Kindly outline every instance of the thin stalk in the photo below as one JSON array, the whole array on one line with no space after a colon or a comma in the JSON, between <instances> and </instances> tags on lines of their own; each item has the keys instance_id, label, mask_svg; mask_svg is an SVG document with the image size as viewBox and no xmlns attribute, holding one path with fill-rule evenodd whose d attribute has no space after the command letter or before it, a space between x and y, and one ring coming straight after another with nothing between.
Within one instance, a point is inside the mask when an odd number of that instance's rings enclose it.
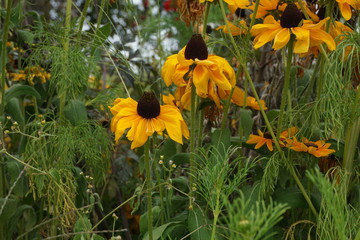
<instances>
[{"instance_id":1,"label":"thin stalk","mask_svg":"<svg viewBox=\"0 0 360 240\"><path fill-rule=\"evenodd\" d=\"M102 19L102 17L104 9L106 2L106 0L102 0L101 3L99 12L97 20L96 31L99 29Z\"/></svg>"},{"instance_id":2,"label":"thin stalk","mask_svg":"<svg viewBox=\"0 0 360 240\"><path fill-rule=\"evenodd\" d=\"M207 28L208 17L211 5L210 2L206 1L205 10L203 24L203 28L202 37L205 39Z\"/></svg>"},{"instance_id":3,"label":"thin stalk","mask_svg":"<svg viewBox=\"0 0 360 240\"><path fill-rule=\"evenodd\" d=\"M353 166L354 158L357 147L357 143L359 138L360 130L360 118L358 118L358 119L351 123L350 127L347 129L346 133L344 151L343 160L342 165L348 175L351 176L351 175L353 171Z\"/></svg>"},{"instance_id":4,"label":"thin stalk","mask_svg":"<svg viewBox=\"0 0 360 240\"><path fill-rule=\"evenodd\" d=\"M69 37L71 20L71 16L72 0L67 0L66 3L65 25L65 38L63 46L64 52L64 63L67 62L68 53L69 49L70 40ZM60 101L60 107L59 111L60 119L64 118L63 117L63 112L65 107L66 101L66 89L63 89L59 95ZM66 76L66 71L64 73Z\"/></svg>"},{"instance_id":5,"label":"thin stalk","mask_svg":"<svg viewBox=\"0 0 360 240\"><path fill-rule=\"evenodd\" d=\"M191 100L190 119L190 127L191 131L190 136L190 165L189 184L189 188L191 193L192 188L194 175L195 173L195 144L196 138L195 133L196 123L195 119L196 115L196 106L195 102L196 98L196 91L195 86L192 81L191 84ZM192 198L190 193L190 208L191 206L192 208Z\"/></svg>"},{"instance_id":6,"label":"thin stalk","mask_svg":"<svg viewBox=\"0 0 360 240\"><path fill-rule=\"evenodd\" d=\"M147 140L147 141L144 146L144 155L145 167L146 175L147 195L147 202L148 220L147 218L148 224L148 228L149 240L151 240L153 239L152 212L152 189L151 191L152 185L151 175L150 158L150 153L149 144L150 140Z\"/></svg>"},{"instance_id":7,"label":"thin stalk","mask_svg":"<svg viewBox=\"0 0 360 240\"><path fill-rule=\"evenodd\" d=\"M219 214L220 214L220 191L218 188L216 191L216 204L214 212L214 216L212 229L211 240L214 240L215 239L216 231L216 226Z\"/></svg>"},{"instance_id":8,"label":"thin stalk","mask_svg":"<svg viewBox=\"0 0 360 240\"><path fill-rule=\"evenodd\" d=\"M164 197L163 188L161 184L160 186L161 179L160 175L162 171L159 171L155 170L155 174L157 179L157 182L159 186L159 187L158 191L159 189L160 205L161 209L164 210L165 208L164 203L163 199L164 201ZM165 221L164 220L164 216L162 213L161 218L161 225L163 225ZM161 160L163 159L161 158L160 158Z\"/></svg>"},{"instance_id":9,"label":"thin stalk","mask_svg":"<svg viewBox=\"0 0 360 240\"><path fill-rule=\"evenodd\" d=\"M285 109L285 107L287 103L287 98L289 89L290 77L290 73L292 60L293 54L293 38L291 38L288 44L288 48L287 46L288 52L287 59L285 69L284 84L282 92L282 97L281 101L280 110L279 116L277 130L278 128L278 139L280 136L280 132L282 131L283 127L283 121Z\"/></svg>"},{"instance_id":10,"label":"thin stalk","mask_svg":"<svg viewBox=\"0 0 360 240\"><path fill-rule=\"evenodd\" d=\"M255 22L256 17L259 5L260 0L256 0L254 8L252 15L251 21L249 27L249 29L251 29Z\"/></svg>"},{"instance_id":11,"label":"thin stalk","mask_svg":"<svg viewBox=\"0 0 360 240\"><path fill-rule=\"evenodd\" d=\"M84 6L83 10L80 17L78 30L78 34L77 37L79 43L80 41L82 30L84 23L87 13L88 8L91 0L86 0Z\"/></svg>"},{"instance_id":12,"label":"thin stalk","mask_svg":"<svg viewBox=\"0 0 360 240\"><path fill-rule=\"evenodd\" d=\"M7 56L6 51L7 47L6 44L8 37L10 20L11 12L11 2L13 1L7 0L6 3L7 4L5 22L4 21L3 32L2 40L1 53L1 88L0 95L1 93L0 100L0 117L2 117L4 113L5 104L4 101L5 90L6 80L5 81L6 75L6 64Z\"/></svg>"},{"instance_id":13,"label":"thin stalk","mask_svg":"<svg viewBox=\"0 0 360 240\"><path fill-rule=\"evenodd\" d=\"M224 113L221 125L221 132L223 132L227 126L228 114L231 103L231 101L235 88L235 87L231 89L229 96L226 102L226 104L224 108Z\"/></svg>"}]
</instances>

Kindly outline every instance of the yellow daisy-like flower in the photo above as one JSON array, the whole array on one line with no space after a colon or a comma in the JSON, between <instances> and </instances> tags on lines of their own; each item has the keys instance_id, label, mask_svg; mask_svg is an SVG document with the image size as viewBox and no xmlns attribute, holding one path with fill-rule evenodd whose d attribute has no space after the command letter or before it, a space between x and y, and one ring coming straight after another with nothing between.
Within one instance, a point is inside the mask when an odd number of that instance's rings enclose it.
<instances>
[{"instance_id":1,"label":"yellow daisy-like flower","mask_svg":"<svg viewBox=\"0 0 360 240\"><path fill-rule=\"evenodd\" d=\"M162 96L163 102L168 105L172 105L177 107L181 110L186 109L186 110L190 110L191 98L191 90L189 85L182 87L177 87L176 91L175 91L174 95L171 94Z\"/></svg>"},{"instance_id":2,"label":"yellow daisy-like flower","mask_svg":"<svg viewBox=\"0 0 360 240\"><path fill-rule=\"evenodd\" d=\"M258 135L249 134L249 139L245 142L248 144L256 144L255 147L255 149L260 149L258 148L262 147L265 143L267 147L270 151L273 151L273 140L270 134L268 133L264 133L260 130L258 128Z\"/></svg>"},{"instance_id":3,"label":"yellow daisy-like flower","mask_svg":"<svg viewBox=\"0 0 360 240\"><path fill-rule=\"evenodd\" d=\"M256 135L250 134L249 137L248 141L245 143L250 144L256 144L255 149L257 149L261 147L265 144L266 144L268 149L273 152L273 144L272 144L274 141L270 133L268 132L263 133L261 130L258 130L258 135ZM284 141L289 138L294 136L298 130L296 127L293 127L281 132L280 135L279 142L281 147L285 147Z\"/></svg>"},{"instance_id":4,"label":"yellow daisy-like flower","mask_svg":"<svg viewBox=\"0 0 360 240\"><path fill-rule=\"evenodd\" d=\"M182 137L189 138L189 131L178 108L168 105L161 106L153 93L145 92L138 102L137 102L131 98L117 98L114 102L110 110L114 116L111 121L111 131L115 133L115 141L117 142L124 133L126 129L130 129L126 136L131 142L132 140L131 149L132 149L142 146L154 132L160 134L166 129L170 138L179 143L183 144Z\"/></svg>"},{"instance_id":5,"label":"yellow daisy-like flower","mask_svg":"<svg viewBox=\"0 0 360 240\"><path fill-rule=\"evenodd\" d=\"M227 20L232 36L236 36L247 33L247 25L245 21L240 19L239 24L240 27L239 27L228 21ZM226 35L229 32L226 25L222 25L218 27L217 26L216 30L223 30L223 31Z\"/></svg>"},{"instance_id":6,"label":"yellow daisy-like flower","mask_svg":"<svg viewBox=\"0 0 360 240\"><path fill-rule=\"evenodd\" d=\"M261 18L267 15L272 12L279 10L280 11L284 11L286 4L283 4L279 5L279 0L260 0L259 3L257 12L255 17L257 18ZM255 4L253 4L247 8L254 10L255 6Z\"/></svg>"},{"instance_id":7,"label":"yellow daisy-like flower","mask_svg":"<svg viewBox=\"0 0 360 240\"><path fill-rule=\"evenodd\" d=\"M208 54L206 45L200 34L195 34L188 43L185 48L181 49L179 53L168 57L162 69L162 76L167 86L171 85L173 83L178 86L185 86L189 83L184 78L184 76L188 75L187 77L193 82L196 88L196 92L200 97L207 98L209 94L209 83L210 81L214 82L217 88L221 88L223 90L231 90L235 85L235 73L233 69L225 59L215 55L208 55Z\"/></svg>"},{"instance_id":8,"label":"yellow daisy-like flower","mask_svg":"<svg viewBox=\"0 0 360 240\"><path fill-rule=\"evenodd\" d=\"M352 12L351 7L352 7L357 10L359 10L360 8L360 1L358 0L336 0L336 1L338 4L341 14L344 18L345 20L349 20L352 16Z\"/></svg>"},{"instance_id":9,"label":"yellow daisy-like flower","mask_svg":"<svg viewBox=\"0 0 360 240\"><path fill-rule=\"evenodd\" d=\"M298 9L294 4L288 4L281 17L280 21L276 21L273 16L270 15L265 18L263 24L257 24L252 27L251 34L255 36L254 43L254 47L255 49L259 48L268 42L274 40L273 48L276 50L280 49L285 46L289 42L291 34L294 34L296 38L294 46L294 53L304 53L308 52L310 47L319 45L323 42L327 44L329 50L335 50L336 46L334 39L327 33L323 30L321 28L329 18L324 19L315 25L311 20L303 20L301 12ZM300 26L301 21L303 21L302 25Z\"/></svg>"},{"instance_id":10,"label":"yellow daisy-like flower","mask_svg":"<svg viewBox=\"0 0 360 240\"><path fill-rule=\"evenodd\" d=\"M326 141L320 140L319 140L315 142L309 141L305 138L301 140L303 141L303 143L308 147L307 152L313 155L318 158L321 157L325 157L332 153L337 152L333 149L329 149L329 147L332 145L329 143L324 142Z\"/></svg>"},{"instance_id":11,"label":"yellow daisy-like flower","mask_svg":"<svg viewBox=\"0 0 360 240\"><path fill-rule=\"evenodd\" d=\"M259 104L254 97L249 96L248 95L245 100L245 91L239 88L240 87L235 87L233 95L231 101L232 99L232 102L239 106L247 106L251 108L256 110L260 110L260 108ZM265 102L264 100L260 100L260 103L265 111L268 108L265 106ZM244 103L244 99L245 101Z\"/></svg>"}]
</instances>

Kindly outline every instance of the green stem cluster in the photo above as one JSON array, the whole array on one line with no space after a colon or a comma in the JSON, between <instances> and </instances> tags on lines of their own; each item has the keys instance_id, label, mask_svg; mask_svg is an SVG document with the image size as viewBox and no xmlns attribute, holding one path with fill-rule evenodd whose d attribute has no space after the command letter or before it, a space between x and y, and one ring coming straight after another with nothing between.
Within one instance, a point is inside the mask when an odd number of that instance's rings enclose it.
<instances>
[{"instance_id":1,"label":"green stem cluster","mask_svg":"<svg viewBox=\"0 0 360 240\"><path fill-rule=\"evenodd\" d=\"M152 185L151 172L150 155L149 143L151 141L148 139L144 146L144 156L145 166L146 176L147 196L147 215L149 240L152 240L153 238L153 234L152 221L153 223L152 216Z\"/></svg>"}]
</instances>

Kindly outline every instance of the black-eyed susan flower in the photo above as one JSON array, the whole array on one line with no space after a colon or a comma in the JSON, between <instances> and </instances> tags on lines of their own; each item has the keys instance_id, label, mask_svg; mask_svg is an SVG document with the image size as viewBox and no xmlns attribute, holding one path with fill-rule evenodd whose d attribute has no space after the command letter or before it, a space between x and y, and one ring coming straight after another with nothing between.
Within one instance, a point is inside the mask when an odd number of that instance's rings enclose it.
<instances>
[{"instance_id":1,"label":"black-eyed susan flower","mask_svg":"<svg viewBox=\"0 0 360 240\"><path fill-rule=\"evenodd\" d=\"M111 131L115 133L115 141L117 142L124 133L126 129L130 129L127 133L126 137L131 141L132 141L131 148L132 149L142 146L154 132L161 134L165 129L171 139L179 143L183 144L182 136L189 139L189 131L178 108L170 105L160 105L154 94L150 92L145 92L138 102L137 102L131 98L116 98L110 110L114 116L111 121Z\"/></svg>"},{"instance_id":2,"label":"black-eyed susan flower","mask_svg":"<svg viewBox=\"0 0 360 240\"><path fill-rule=\"evenodd\" d=\"M256 144L255 147L255 149L260 149L258 148L262 147L265 143L268 149L268 150L273 151L273 143L274 141L271 136L270 133L266 132L264 133L260 130L258 128L258 135L249 134L249 139L245 142L248 144Z\"/></svg>"},{"instance_id":3,"label":"black-eyed susan flower","mask_svg":"<svg viewBox=\"0 0 360 240\"><path fill-rule=\"evenodd\" d=\"M325 157L332 153L336 152L335 151L334 149L330 149L328 148L332 145L329 143L324 142L326 141L321 140L315 141L315 142L307 140L305 137L303 140L302 138L303 143L308 147L307 152L318 158L321 157Z\"/></svg>"},{"instance_id":4,"label":"black-eyed susan flower","mask_svg":"<svg viewBox=\"0 0 360 240\"><path fill-rule=\"evenodd\" d=\"M194 34L186 46L177 54L168 57L162 69L162 76L167 86L171 85L173 83L178 86L186 86L191 81L193 82L196 88L196 92L200 97L207 98L209 95L209 81L213 82L217 88L230 91L235 85L235 74L234 70L225 59L215 55L209 55L206 45L200 34ZM188 79L184 79L185 75Z\"/></svg>"},{"instance_id":5,"label":"black-eyed susan flower","mask_svg":"<svg viewBox=\"0 0 360 240\"><path fill-rule=\"evenodd\" d=\"M355 10L359 10L360 8L360 1L358 0L336 0L336 1L338 4L341 14L344 18L345 20L349 20L352 16L352 12L351 8L352 6Z\"/></svg>"},{"instance_id":6,"label":"black-eyed susan flower","mask_svg":"<svg viewBox=\"0 0 360 240\"><path fill-rule=\"evenodd\" d=\"M276 21L273 16L270 15L265 18L263 24L257 24L252 27L251 34L255 36L254 43L254 48L256 49L273 40L274 42L272 47L276 50L283 48L290 40L291 34L295 35L294 52L297 53L304 53L308 52L310 47L318 46L322 43L326 43L330 51L331 50L335 50L336 46L334 39L327 33L321 29L329 18L326 18L315 24L310 20L303 20L303 16L295 4L288 4L281 16L280 21Z\"/></svg>"},{"instance_id":7,"label":"black-eyed susan flower","mask_svg":"<svg viewBox=\"0 0 360 240\"><path fill-rule=\"evenodd\" d=\"M263 133L261 130L258 130L258 135L256 135L250 134L249 137L248 141L245 143L250 144L256 144L254 149L257 149L261 147L265 144L270 151L273 151L273 143L274 141L270 133L268 132ZM292 127L288 129L281 132L279 138L279 142L281 147L283 147L287 144L283 143L289 138L293 137L296 133L299 130L295 127Z\"/></svg>"}]
</instances>

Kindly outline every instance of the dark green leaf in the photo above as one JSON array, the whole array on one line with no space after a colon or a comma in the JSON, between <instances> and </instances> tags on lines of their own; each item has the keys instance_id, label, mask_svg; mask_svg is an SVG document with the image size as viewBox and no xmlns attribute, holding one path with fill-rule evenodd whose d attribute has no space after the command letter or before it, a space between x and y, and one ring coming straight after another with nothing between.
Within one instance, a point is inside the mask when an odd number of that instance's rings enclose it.
<instances>
[{"instance_id":1,"label":"dark green leaf","mask_svg":"<svg viewBox=\"0 0 360 240\"><path fill-rule=\"evenodd\" d=\"M85 122L86 120L87 122L87 111L85 105L82 101L76 100L71 100L66 106L64 110L64 113L67 119L75 126L76 126Z\"/></svg>"},{"instance_id":2,"label":"dark green leaf","mask_svg":"<svg viewBox=\"0 0 360 240\"><path fill-rule=\"evenodd\" d=\"M240 126L242 127L243 131L243 136L247 139L249 135L252 131L253 122L252 115L252 111L250 110L244 109L240 109Z\"/></svg>"},{"instance_id":3,"label":"dark green leaf","mask_svg":"<svg viewBox=\"0 0 360 240\"><path fill-rule=\"evenodd\" d=\"M29 95L34 97L39 100L41 99L41 97L39 93L32 87L27 85L15 84L17 85L14 85L5 91L5 106L12 98L24 95Z\"/></svg>"},{"instance_id":4,"label":"dark green leaf","mask_svg":"<svg viewBox=\"0 0 360 240\"><path fill-rule=\"evenodd\" d=\"M208 220L206 216L202 211L201 209L195 206L194 206L193 210L189 211L188 222L188 226L189 232L194 232L191 236L191 240L207 240L211 238L211 234L209 229L206 226L208 222Z\"/></svg>"}]
</instances>

